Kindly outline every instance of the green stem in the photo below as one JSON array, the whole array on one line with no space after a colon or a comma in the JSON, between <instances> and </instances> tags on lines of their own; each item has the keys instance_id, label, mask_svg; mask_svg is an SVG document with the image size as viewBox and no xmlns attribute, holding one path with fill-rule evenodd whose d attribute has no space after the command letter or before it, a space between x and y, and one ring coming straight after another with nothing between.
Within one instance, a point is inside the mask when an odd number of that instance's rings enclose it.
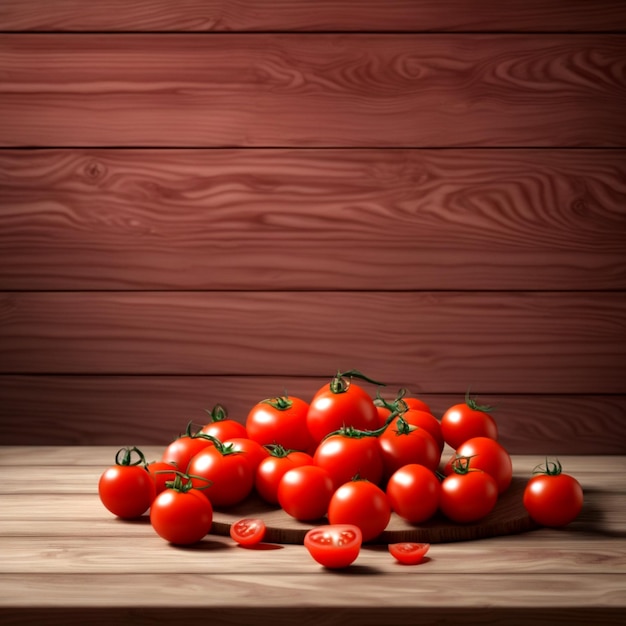
<instances>
[{"instance_id":1,"label":"green stem","mask_svg":"<svg viewBox=\"0 0 626 626\"><path fill-rule=\"evenodd\" d=\"M218 403L210 410L205 408L205 412L207 412L211 418L211 423L223 421L228 418L228 413L226 408L222 405Z\"/></svg>"},{"instance_id":2,"label":"green stem","mask_svg":"<svg viewBox=\"0 0 626 626\"><path fill-rule=\"evenodd\" d=\"M357 370L350 370L342 373L339 370L330 383L330 388L333 393L345 393L349 388L351 380L355 378L380 386L385 386L385 384L374 380L366 376Z\"/></svg>"},{"instance_id":3,"label":"green stem","mask_svg":"<svg viewBox=\"0 0 626 626\"><path fill-rule=\"evenodd\" d=\"M115 457L115 461L117 465L126 466L132 466L140 465L145 468L147 466L147 462L145 456L138 448L133 446L134 447L125 447L118 450ZM140 458L135 462L131 462L133 452L137 454ZM120 454L123 453L123 455L120 460Z\"/></svg>"}]
</instances>

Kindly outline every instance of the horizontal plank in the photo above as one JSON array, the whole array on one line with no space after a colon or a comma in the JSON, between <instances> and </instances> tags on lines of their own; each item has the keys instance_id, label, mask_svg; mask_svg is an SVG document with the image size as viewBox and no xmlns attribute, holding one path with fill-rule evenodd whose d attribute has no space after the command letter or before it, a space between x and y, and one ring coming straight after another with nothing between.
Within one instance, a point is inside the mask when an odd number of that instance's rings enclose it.
<instances>
[{"instance_id":1,"label":"horizontal plank","mask_svg":"<svg viewBox=\"0 0 626 626\"><path fill-rule=\"evenodd\" d=\"M470 6L464 0L446 0L438 2L417 2L410 0L361 0L357 6L348 0L320 0L305 4L292 0L240 0L226 3L216 0L135 0L131 3L120 0L104 0L88 5L71 0L4 0L0 6L0 31L140 31L144 32L161 31L216 32L269 30L274 31L429 31L433 30L456 31L563 31L613 31L626 28L626 19L621 0L573 0L565 4L556 0L509 0L506 4L493 0L475 0Z\"/></svg>"},{"instance_id":2,"label":"horizontal plank","mask_svg":"<svg viewBox=\"0 0 626 626\"><path fill-rule=\"evenodd\" d=\"M586 293L328 292L5 292L0 295L0 372L6 374L147 374L244 375L330 377L338 370L358 369L376 380L429 393L473 388L484 393L624 393L622 373L626 364L625 300L620 293Z\"/></svg>"},{"instance_id":3,"label":"horizontal plank","mask_svg":"<svg viewBox=\"0 0 626 626\"><path fill-rule=\"evenodd\" d=\"M0 54L0 135L3 146L350 146L430 147L435 146L516 146L609 147L626 145L626 86L621 75L626 42L620 35L310 35L253 34L203 38L180 35L100 35L2 35Z\"/></svg>"},{"instance_id":4,"label":"horizontal plank","mask_svg":"<svg viewBox=\"0 0 626 626\"><path fill-rule=\"evenodd\" d=\"M590 290L626 288L626 152L621 150L349 150L159 150L46 149L34 151L0 150L0 289L34 290L83 289L494 289Z\"/></svg>"},{"instance_id":5,"label":"horizontal plank","mask_svg":"<svg viewBox=\"0 0 626 626\"><path fill-rule=\"evenodd\" d=\"M161 446L183 430L188 422L202 423L208 417L205 411L219 402L228 409L230 417L243 423L252 406L263 399L285 393L310 401L314 393L329 379L286 376L51 376L43 375L0 375L0 442L5 445L127 445L138 441ZM474 388L480 401L494 405L493 417L497 420L501 442L511 453L556 454L626 454L626 394L610 396L573 394L561 395L484 394L480 388ZM438 418L450 406L463 401L465 390L459 387L455 393L419 394ZM392 384L380 392L390 400L395 396L396 387ZM375 387L367 386L369 392L375 396Z\"/></svg>"}]
</instances>

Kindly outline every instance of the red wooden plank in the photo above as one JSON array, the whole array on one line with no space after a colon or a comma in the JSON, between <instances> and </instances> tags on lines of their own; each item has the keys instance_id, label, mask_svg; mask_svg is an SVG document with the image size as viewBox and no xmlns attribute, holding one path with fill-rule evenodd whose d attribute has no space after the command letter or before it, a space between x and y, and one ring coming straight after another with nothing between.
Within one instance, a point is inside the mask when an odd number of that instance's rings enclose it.
<instances>
[{"instance_id":1,"label":"red wooden plank","mask_svg":"<svg viewBox=\"0 0 626 626\"><path fill-rule=\"evenodd\" d=\"M623 372L626 365L626 302L620 293L586 293L322 292L163 292L27 293L0 294L0 373L268 375L327 376L339 369L360 369L376 380L394 380L423 392L446 392L471 386L494 393L624 393Z\"/></svg>"},{"instance_id":2,"label":"red wooden plank","mask_svg":"<svg viewBox=\"0 0 626 626\"><path fill-rule=\"evenodd\" d=\"M0 288L10 290L123 289L551 289L626 289L626 153L622 150L284 150L148 150L54 149L36 151L0 150Z\"/></svg>"},{"instance_id":3,"label":"red wooden plank","mask_svg":"<svg viewBox=\"0 0 626 626\"><path fill-rule=\"evenodd\" d=\"M175 31L289 30L296 31L430 31L434 30L487 31L613 31L626 28L626 13L622 0L572 0L566 3L556 0L474 0L470 3L464 0L441 0L437 2L417 2L413 0L362 0L357 3L346 0L317 0L313 2L301 2L293 0L242 0L227 2L216 0L132 0L101 0L96 3L86 3L73 0L4 0L0 6L0 30L55 30Z\"/></svg>"},{"instance_id":4,"label":"red wooden plank","mask_svg":"<svg viewBox=\"0 0 626 626\"><path fill-rule=\"evenodd\" d=\"M230 35L226 37L191 37L187 35L38 35L2 35L0 57L0 137L4 146L409 146L512 146L593 147L626 145L626 86L622 77L626 40L618 35L342 35Z\"/></svg>"}]
</instances>

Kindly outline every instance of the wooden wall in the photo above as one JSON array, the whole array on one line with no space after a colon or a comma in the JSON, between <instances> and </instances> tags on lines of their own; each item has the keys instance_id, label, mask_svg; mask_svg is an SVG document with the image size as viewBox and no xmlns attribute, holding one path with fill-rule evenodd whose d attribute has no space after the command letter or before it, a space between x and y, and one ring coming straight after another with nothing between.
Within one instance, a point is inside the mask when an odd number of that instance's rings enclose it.
<instances>
[{"instance_id":1,"label":"wooden wall","mask_svg":"<svg viewBox=\"0 0 626 626\"><path fill-rule=\"evenodd\" d=\"M136 1L2 0L0 12L0 444L165 444L191 420L203 422L205 409L220 401L242 421L254 402L285 391L307 399L338 370L356 368L388 384L388 396L404 385L428 401L438 416L470 387L482 401L494 404L503 442L513 453L626 453L626 6L622 0L515 0L511 1L341 0Z\"/></svg>"}]
</instances>

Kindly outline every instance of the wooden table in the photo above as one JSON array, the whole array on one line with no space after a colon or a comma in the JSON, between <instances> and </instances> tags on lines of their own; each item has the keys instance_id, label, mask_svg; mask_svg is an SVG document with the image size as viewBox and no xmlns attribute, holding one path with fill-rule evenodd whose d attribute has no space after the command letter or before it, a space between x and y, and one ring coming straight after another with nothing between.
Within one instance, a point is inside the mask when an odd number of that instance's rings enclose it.
<instances>
[{"instance_id":1,"label":"wooden table","mask_svg":"<svg viewBox=\"0 0 626 626\"><path fill-rule=\"evenodd\" d=\"M585 491L585 507L579 518L564 530L541 529L517 535L472 541L432 545L428 560L417 566L396 565L384 546L365 546L355 564L345 571L326 571L312 560L302 545L264 545L258 549L239 548L228 538L209 534L198 546L175 548L157 536L147 521L123 522L110 515L99 502L96 489L98 477L116 453L111 447L0 447L0 624L226 624L321 625L364 626L376 624L552 624L626 624L626 456L592 456L560 457L565 470L579 478ZM514 473L526 476L543 458L517 455L514 459ZM159 458L160 448L145 446L148 459Z\"/></svg>"}]
</instances>

